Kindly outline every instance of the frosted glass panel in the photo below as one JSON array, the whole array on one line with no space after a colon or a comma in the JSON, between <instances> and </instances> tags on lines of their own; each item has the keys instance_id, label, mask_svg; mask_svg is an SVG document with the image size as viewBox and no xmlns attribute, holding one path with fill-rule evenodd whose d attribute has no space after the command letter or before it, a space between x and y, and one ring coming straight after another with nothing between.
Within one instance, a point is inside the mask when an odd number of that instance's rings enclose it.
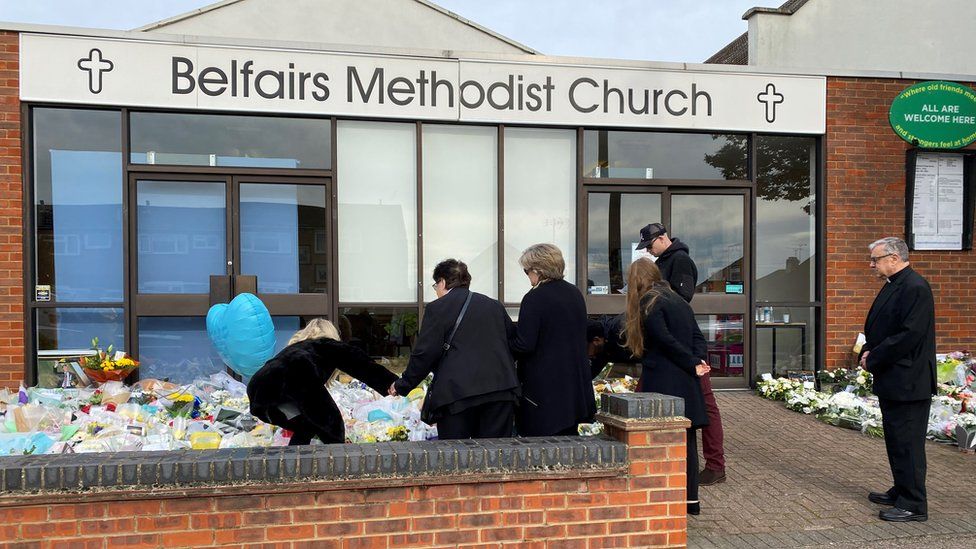
<instances>
[{"instance_id":1,"label":"frosted glass panel","mask_svg":"<svg viewBox=\"0 0 976 549\"><path fill-rule=\"evenodd\" d=\"M425 125L423 132L424 299L431 302L436 297L428 282L433 269L440 260L453 257L466 263L472 276L471 289L492 297L497 297L497 134L496 128Z\"/></svg>"},{"instance_id":2,"label":"frosted glass panel","mask_svg":"<svg viewBox=\"0 0 976 549\"><path fill-rule=\"evenodd\" d=\"M357 122L342 121L337 127L338 183L339 300L344 302L417 302L417 265L416 126L412 124Z\"/></svg>"},{"instance_id":3,"label":"frosted glass panel","mask_svg":"<svg viewBox=\"0 0 976 549\"><path fill-rule=\"evenodd\" d=\"M531 245L544 242L555 244L562 252L566 262L565 279L575 284L575 250L576 132L571 130L525 129L504 129L504 215L505 231L504 274L505 302L518 303L531 287L518 261L523 250Z\"/></svg>"}]
</instances>

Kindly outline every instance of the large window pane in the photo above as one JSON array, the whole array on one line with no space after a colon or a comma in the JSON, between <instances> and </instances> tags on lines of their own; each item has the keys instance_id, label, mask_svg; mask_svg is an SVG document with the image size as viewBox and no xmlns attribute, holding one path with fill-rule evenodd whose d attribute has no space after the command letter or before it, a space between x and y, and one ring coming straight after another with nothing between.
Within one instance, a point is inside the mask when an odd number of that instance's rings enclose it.
<instances>
[{"instance_id":1,"label":"large window pane","mask_svg":"<svg viewBox=\"0 0 976 549\"><path fill-rule=\"evenodd\" d=\"M504 282L506 302L519 302L531 286L518 263L521 252L530 245L545 242L551 243L560 248L566 262L565 279L575 284L576 188L576 132L571 130L527 129L504 129L504 193L505 249Z\"/></svg>"},{"instance_id":2,"label":"large window pane","mask_svg":"<svg viewBox=\"0 0 976 549\"><path fill-rule=\"evenodd\" d=\"M774 377L785 376L794 371L810 372L815 370L814 350L816 349L816 309L811 307L758 307L756 311L756 375L771 373Z\"/></svg>"},{"instance_id":3,"label":"large window pane","mask_svg":"<svg viewBox=\"0 0 976 549\"><path fill-rule=\"evenodd\" d=\"M672 195L672 226L668 235L673 239L677 238L689 246L689 253L696 264L698 270L697 293L725 293L727 283L743 284L744 224L744 207L742 195Z\"/></svg>"},{"instance_id":4,"label":"large window pane","mask_svg":"<svg viewBox=\"0 0 976 549\"><path fill-rule=\"evenodd\" d=\"M410 124L360 122L341 121L337 127L338 187L339 300L344 302L417 302L417 177L416 125ZM383 268L376 268L379 255L383 257Z\"/></svg>"},{"instance_id":5,"label":"large window pane","mask_svg":"<svg viewBox=\"0 0 976 549\"><path fill-rule=\"evenodd\" d=\"M815 193L816 139L807 137L759 136L757 140L757 160L758 166L756 212L756 299L760 301L816 301L815 289L816 271L816 198Z\"/></svg>"},{"instance_id":6,"label":"large window pane","mask_svg":"<svg viewBox=\"0 0 976 549\"><path fill-rule=\"evenodd\" d=\"M204 294L209 292L209 275L223 275L226 271L226 250L225 185L218 182L183 182L142 180L137 182L137 198L138 292L143 293L189 293Z\"/></svg>"},{"instance_id":7,"label":"large window pane","mask_svg":"<svg viewBox=\"0 0 976 549\"><path fill-rule=\"evenodd\" d=\"M401 373L405 367L416 335L419 328L417 307L379 308L372 307L368 308L341 308L337 326L344 341L363 350L369 355L375 357L388 357L387 366L396 373Z\"/></svg>"},{"instance_id":8,"label":"large window pane","mask_svg":"<svg viewBox=\"0 0 976 549\"><path fill-rule=\"evenodd\" d=\"M241 265L242 273L257 276L258 293L326 293L330 263L326 235L325 186L311 185L269 184L248 183L240 185L240 219Z\"/></svg>"},{"instance_id":9,"label":"large window pane","mask_svg":"<svg viewBox=\"0 0 976 549\"><path fill-rule=\"evenodd\" d=\"M423 131L423 202L424 282L428 281L435 265L445 258L455 258L467 263L472 277L471 289L492 297L497 297L497 130L492 127L425 125ZM429 283L424 283L425 301L432 301L436 296Z\"/></svg>"},{"instance_id":10,"label":"large window pane","mask_svg":"<svg viewBox=\"0 0 976 549\"><path fill-rule=\"evenodd\" d=\"M205 317L141 317L138 321L139 359L141 363L138 373L141 379L155 379L168 380L175 383L188 383L199 377L204 377L225 370L225 366L211 342L206 329Z\"/></svg>"},{"instance_id":11,"label":"large window pane","mask_svg":"<svg viewBox=\"0 0 976 549\"><path fill-rule=\"evenodd\" d=\"M635 250L640 241L639 234L640 228L649 223L662 220L661 194L612 192L608 193L590 192L588 199L587 294L618 294L625 284L630 264L647 252Z\"/></svg>"},{"instance_id":12,"label":"large window pane","mask_svg":"<svg viewBox=\"0 0 976 549\"><path fill-rule=\"evenodd\" d=\"M36 284L51 286L52 299L61 302L120 302L123 298L121 116L117 111L58 109L33 109L34 145L33 149L36 222Z\"/></svg>"},{"instance_id":13,"label":"large window pane","mask_svg":"<svg viewBox=\"0 0 976 549\"><path fill-rule=\"evenodd\" d=\"M120 350L125 350L124 327L124 313L122 308L37 308L36 312L37 350L82 350L91 348L91 340L96 336L99 340L100 346L104 349L111 345Z\"/></svg>"},{"instance_id":14,"label":"large window pane","mask_svg":"<svg viewBox=\"0 0 976 549\"><path fill-rule=\"evenodd\" d=\"M325 169L331 168L331 124L330 120L250 116L165 113L132 113L130 117L131 162L135 164L150 164Z\"/></svg>"},{"instance_id":15,"label":"large window pane","mask_svg":"<svg viewBox=\"0 0 976 549\"><path fill-rule=\"evenodd\" d=\"M744 180L748 178L747 137L742 135L588 130L584 132L584 154L583 173L584 177L655 179L709 179Z\"/></svg>"}]
</instances>

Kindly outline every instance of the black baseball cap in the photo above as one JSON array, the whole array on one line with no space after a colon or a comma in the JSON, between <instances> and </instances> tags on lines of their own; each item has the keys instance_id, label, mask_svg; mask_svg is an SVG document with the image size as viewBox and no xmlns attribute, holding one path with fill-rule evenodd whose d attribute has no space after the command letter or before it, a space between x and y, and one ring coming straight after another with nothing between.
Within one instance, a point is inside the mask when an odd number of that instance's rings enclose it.
<instances>
[{"instance_id":1,"label":"black baseball cap","mask_svg":"<svg viewBox=\"0 0 976 549\"><path fill-rule=\"evenodd\" d=\"M641 240L636 249L640 250L650 246L651 242L660 236L667 233L666 227L660 223L652 223L647 225L640 230L640 236Z\"/></svg>"}]
</instances>

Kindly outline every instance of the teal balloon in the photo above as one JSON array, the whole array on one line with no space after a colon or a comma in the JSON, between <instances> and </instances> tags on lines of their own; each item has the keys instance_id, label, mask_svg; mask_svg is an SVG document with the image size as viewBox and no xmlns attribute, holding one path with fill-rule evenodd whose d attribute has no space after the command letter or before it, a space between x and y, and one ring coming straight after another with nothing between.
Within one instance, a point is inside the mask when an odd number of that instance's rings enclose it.
<instances>
[{"instance_id":1,"label":"teal balloon","mask_svg":"<svg viewBox=\"0 0 976 549\"><path fill-rule=\"evenodd\" d=\"M208 311L207 322L208 335L223 360L232 370L246 378L250 377L270 359L274 354L276 340L273 322L267 307L255 295L248 293L241 293L228 304L216 304Z\"/></svg>"}]
</instances>

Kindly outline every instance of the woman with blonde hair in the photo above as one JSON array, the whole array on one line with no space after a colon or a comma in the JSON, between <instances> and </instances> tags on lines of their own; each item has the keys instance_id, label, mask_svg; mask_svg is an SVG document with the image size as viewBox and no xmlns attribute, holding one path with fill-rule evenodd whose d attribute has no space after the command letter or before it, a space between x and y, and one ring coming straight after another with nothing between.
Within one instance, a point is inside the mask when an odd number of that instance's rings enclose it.
<instances>
[{"instance_id":1,"label":"woman with blonde hair","mask_svg":"<svg viewBox=\"0 0 976 549\"><path fill-rule=\"evenodd\" d=\"M252 415L261 420L292 431L293 435L288 445L308 444L315 435L324 443L341 443L345 441L344 424L341 414L325 385L336 369L355 377L382 394L397 377L382 366L373 361L361 350L341 342L336 327L328 320L316 318L292 336L285 348L269 361L250 379L247 389Z\"/></svg>"},{"instance_id":2,"label":"woman with blonde hair","mask_svg":"<svg viewBox=\"0 0 976 549\"><path fill-rule=\"evenodd\" d=\"M519 261L533 288L522 299L515 336L511 341L511 347L518 360L518 372L522 385L522 400L516 416L516 431L522 436L576 435L578 424L592 422L595 411L587 344L587 320L585 304L581 293L576 286L564 280L565 261L559 248L551 244L542 243L531 246L524 251Z\"/></svg>"},{"instance_id":3,"label":"woman with blonde hair","mask_svg":"<svg viewBox=\"0 0 976 549\"><path fill-rule=\"evenodd\" d=\"M631 264L628 278L625 331L626 346L635 357L640 357L642 365L640 385L642 391L659 393L683 398L685 403L685 415L692 423L687 432L687 484L688 514L700 514L700 503L698 499L698 457L696 431L708 423L699 377L706 374L711 368L704 361L706 354L706 344L690 305L672 290L669 283L663 279L657 266L649 258L641 258Z\"/></svg>"}]
</instances>

